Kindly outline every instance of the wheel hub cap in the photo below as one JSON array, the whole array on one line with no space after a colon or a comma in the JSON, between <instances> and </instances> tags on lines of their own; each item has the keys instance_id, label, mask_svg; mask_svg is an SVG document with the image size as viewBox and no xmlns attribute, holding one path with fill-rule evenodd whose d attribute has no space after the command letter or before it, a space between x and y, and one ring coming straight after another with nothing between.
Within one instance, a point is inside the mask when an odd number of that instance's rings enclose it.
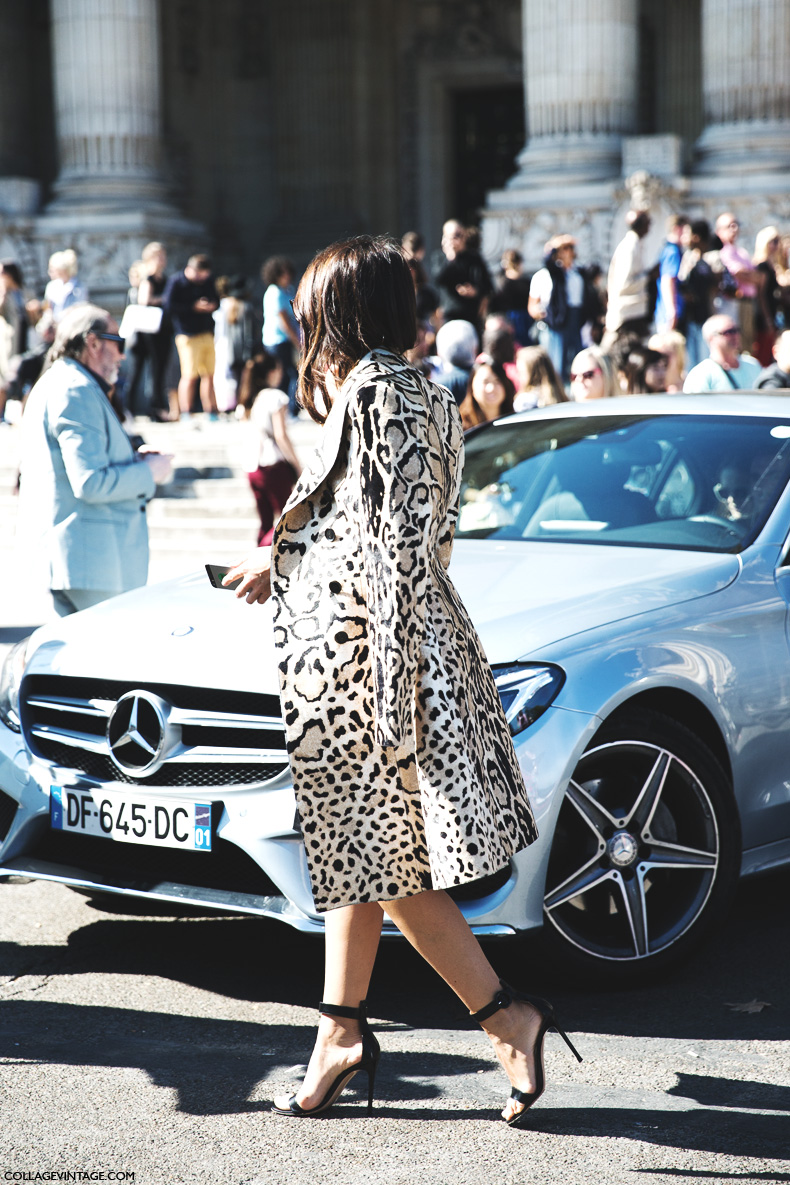
<instances>
[{"instance_id":1,"label":"wheel hub cap","mask_svg":"<svg viewBox=\"0 0 790 1185\"><path fill-rule=\"evenodd\" d=\"M617 831L607 843L607 853L611 862L617 867L622 868L628 867L635 862L638 851L638 843L634 836L628 831Z\"/></svg>"}]
</instances>

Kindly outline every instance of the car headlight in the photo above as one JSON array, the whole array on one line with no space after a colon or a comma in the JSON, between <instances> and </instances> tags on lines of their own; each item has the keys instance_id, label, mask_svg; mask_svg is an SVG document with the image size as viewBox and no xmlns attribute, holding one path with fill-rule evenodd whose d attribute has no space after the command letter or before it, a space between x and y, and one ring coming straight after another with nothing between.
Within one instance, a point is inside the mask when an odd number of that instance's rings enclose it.
<instances>
[{"instance_id":1,"label":"car headlight","mask_svg":"<svg viewBox=\"0 0 790 1185\"><path fill-rule=\"evenodd\" d=\"M0 672L0 719L11 729L16 732L21 732L19 705L19 691L26 660L26 652L28 644L28 639L24 639L13 647L8 654Z\"/></svg>"},{"instance_id":2,"label":"car headlight","mask_svg":"<svg viewBox=\"0 0 790 1185\"><path fill-rule=\"evenodd\" d=\"M535 664L517 663L512 665L493 667L493 673L512 736L516 736L537 720L553 702L565 682L565 673L558 667L546 664Z\"/></svg>"}]
</instances>

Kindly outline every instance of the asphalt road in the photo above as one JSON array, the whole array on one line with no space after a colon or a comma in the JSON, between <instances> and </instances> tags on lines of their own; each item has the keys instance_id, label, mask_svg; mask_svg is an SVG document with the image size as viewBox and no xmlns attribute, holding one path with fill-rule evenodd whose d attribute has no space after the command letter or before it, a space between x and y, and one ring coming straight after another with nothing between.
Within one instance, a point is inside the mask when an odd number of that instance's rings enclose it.
<instances>
[{"instance_id":1,"label":"asphalt road","mask_svg":"<svg viewBox=\"0 0 790 1185\"><path fill-rule=\"evenodd\" d=\"M36 1180L35 1173L133 1173L135 1185L173 1185L184 1182L254 1185L577 1185L588 1183L790 1181L790 874L781 872L743 886L728 925L687 966L659 982L613 993L568 980L542 961L537 944L493 943L489 952L505 978L550 997L586 1059L578 1066L553 1034L547 1044L548 1090L533 1111L529 1131L510 1130L497 1116L506 1088L482 1033L469 1024L455 998L401 941L382 946L369 1000L382 1050L375 1117L366 1117L360 1095L350 1094L325 1119L297 1121L267 1112L271 1095L296 1083L310 1050L322 975L322 943L278 924L225 916L139 917L44 883L0 884L0 1181ZM756 1000L769 1004L759 1012L741 1012L727 1006Z\"/></svg>"}]
</instances>

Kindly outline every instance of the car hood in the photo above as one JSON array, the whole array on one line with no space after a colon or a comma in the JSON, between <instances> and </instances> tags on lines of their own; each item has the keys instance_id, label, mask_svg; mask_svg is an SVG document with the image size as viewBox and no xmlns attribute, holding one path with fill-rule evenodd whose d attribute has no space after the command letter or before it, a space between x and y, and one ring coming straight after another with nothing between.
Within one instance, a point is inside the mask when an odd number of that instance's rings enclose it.
<instances>
[{"instance_id":1,"label":"car hood","mask_svg":"<svg viewBox=\"0 0 790 1185\"><path fill-rule=\"evenodd\" d=\"M227 590L213 589L203 572L138 589L41 628L32 638L36 649L25 672L48 671L63 675L176 684L279 694L279 685L273 639L271 604L250 606Z\"/></svg>"},{"instance_id":2,"label":"car hood","mask_svg":"<svg viewBox=\"0 0 790 1185\"><path fill-rule=\"evenodd\" d=\"M449 573L467 607L492 663L514 661L572 634L718 592L734 580L741 567L734 555L620 547L458 540ZM245 691L278 693L277 663L274 650L271 605L248 605L225 590L213 589L201 572L137 590L41 628L34 636L28 672L47 671L64 675L230 688Z\"/></svg>"},{"instance_id":3,"label":"car hood","mask_svg":"<svg viewBox=\"0 0 790 1185\"><path fill-rule=\"evenodd\" d=\"M449 572L480 634L490 662L499 663L524 658L561 639L611 623L716 593L736 579L741 567L739 556L664 549L539 542L505 542L460 540L456 542Z\"/></svg>"}]
</instances>

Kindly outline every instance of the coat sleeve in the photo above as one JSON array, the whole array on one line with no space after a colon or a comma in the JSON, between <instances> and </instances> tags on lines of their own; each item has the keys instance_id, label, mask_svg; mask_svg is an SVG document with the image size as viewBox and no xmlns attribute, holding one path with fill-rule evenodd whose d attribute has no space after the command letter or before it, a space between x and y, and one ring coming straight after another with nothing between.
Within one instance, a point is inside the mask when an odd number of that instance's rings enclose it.
<instances>
[{"instance_id":1,"label":"coat sleeve","mask_svg":"<svg viewBox=\"0 0 790 1185\"><path fill-rule=\"evenodd\" d=\"M75 498L87 503L112 503L140 498L151 499L155 491L155 483L148 464L136 463L131 446L128 463L111 463L109 455L107 420L99 400L83 390L52 396L48 411L49 429L56 439Z\"/></svg>"},{"instance_id":2,"label":"coat sleeve","mask_svg":"<svg viewBox=\"0 0 790 1185\"><path fill-rule=\"evenodd\" d=\"M424 422L418 410L404 400L393 386L379 381L354 391L347 406L351 424L349 474L359 489L360 537L369 616L369 639L374 688L376 741L384 748L400 747L410 741L413 728L415 691L424 629L433 495Z\"/></svg>"},{"instance_id":3,"label":"coat sleeve","mask_svg":"<svg viewBox=\"0 0 790 1185\"><path fill-rule=\"evenodd\" d=\"M445 407L445 418L442 424L443 438L446 442L447 454L454 458L454 496L450 497L440 533L437 540L437 553L443 568L447 570L451 561L454 538L460 511L460 478L463 471L465 454L463 428L459 409L455 401L448 401Z\"/></svg>"}]
</instances>

